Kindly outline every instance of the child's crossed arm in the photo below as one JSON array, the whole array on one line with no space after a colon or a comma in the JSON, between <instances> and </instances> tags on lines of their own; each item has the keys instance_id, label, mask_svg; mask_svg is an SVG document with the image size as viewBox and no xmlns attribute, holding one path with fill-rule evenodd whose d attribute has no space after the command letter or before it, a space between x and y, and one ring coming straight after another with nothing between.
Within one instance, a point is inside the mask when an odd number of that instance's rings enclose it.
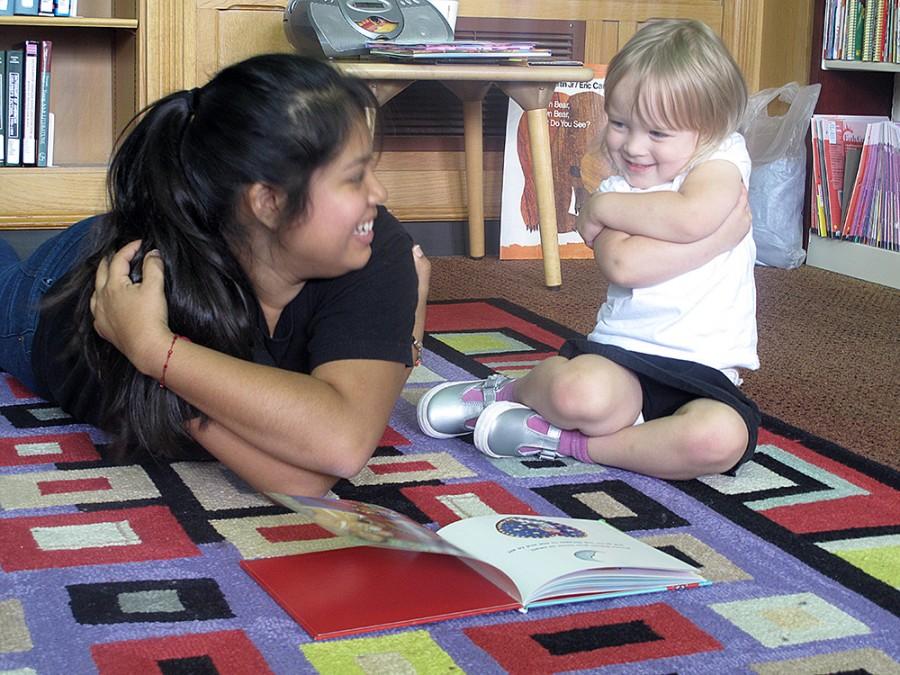
<instances>
[{"instance_id":1,"label":"child's crossed arm","mask_svg":"<svg viewBox=\"0 0 900 675\"><path fill-rule=\"evenodd\" d=\"M610 228L603 228L593 241L594 256L606 278L611 282L627 288L635 288L651 286L673 278L701 266L718 255L733 248L745 237L751 226L751 217L746 190L742 187L735 201L719 227L706 237L689 243L676 243L639 235L632 235Z\"/></svg>"},{"instance_id":2,"label":"child's crossed arm","mask_svg":"<svg viewBox=\"0 0 900 675\"><path fill-rule=\"evenodd\" d=\"M740 171L734 163L718 158L701 163L691 171L678 191L669 191L626 193L613 192L595 193L580 212L575 227L589 246L601 229L610 228L628 234L645 236L676 243L689 243L710 235L721 225L732 210L743 186Z\"/></svg>"}]
</instances>

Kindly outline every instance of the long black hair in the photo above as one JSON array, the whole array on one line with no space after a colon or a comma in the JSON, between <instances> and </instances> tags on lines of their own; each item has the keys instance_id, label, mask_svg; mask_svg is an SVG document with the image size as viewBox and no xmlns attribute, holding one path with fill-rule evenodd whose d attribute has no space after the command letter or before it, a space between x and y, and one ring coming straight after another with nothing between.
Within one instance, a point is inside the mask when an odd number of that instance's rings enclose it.
<instances>
[{"instance_id":1,"label":"long black hair","mask_svg":"<svg viewBox=\"0 0 900 675\"><path fill-rule=\"evenodd\" d=\"M78 351L101 381L103 428L112 435L111 444L118 453L142 449L155 456L171 456L190 442L184 421L204 416L152 379L139 373L117 349L96 334L89 306L97 264L132 240L143 240L132 266L133 279L140 273L144 253L157 248L165 264L165 291L171 330L211 349L250 360L257 326L258 306L251 284L236 255L247 246L247 231L238 217L238 207L246 188L257 182L281 189L287 197L282 216L286 222L306 211L312 174L336 156L356 126L367 121L367 110L377 105L365 83L344 76L327 63L292 54L259 55L224 69L202 88L170 94L142 110L126 128L112 157L107 182L111 210L92 230L85 259L53 295L51 303L77 296L71 349Z\"/></svg>"}]
</instances>

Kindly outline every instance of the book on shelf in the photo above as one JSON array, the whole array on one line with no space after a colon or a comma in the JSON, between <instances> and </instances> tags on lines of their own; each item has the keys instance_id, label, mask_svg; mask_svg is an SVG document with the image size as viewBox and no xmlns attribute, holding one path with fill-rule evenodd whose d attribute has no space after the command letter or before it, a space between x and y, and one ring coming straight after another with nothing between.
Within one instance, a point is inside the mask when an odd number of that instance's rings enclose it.
<instances>
[{"instance_id":1,"label":"book on shelf","mask_svg":"<svg viewBox=\"0 0 900 675\"><path fill-rule=\"evenodd\" d=\"M826 0L823 26L822 55L825 60L850 60L872 62L900 63L900 3L896 0Z\"/></svg>"},{"instance_id":2,"label":"book on shelf","mask_svg":"<svg viewBox=\"0 0 900 675\"><path fill-rule=\"evenodd\" d=\"M815 117L811 120L812 159L812 183L810 193L810 214L811 220L810 229L817 232L822 237L828 236L829 225L825 206L826 202L824 184L824 150L820 141L821 133L821 126Z\"/></svg>"},{"instance_id":3,"label":"book on shelf","mask_svg":"<svg viewBox=\"0 0 900 675\"><path fill-rule=\"evenodd\" d=\"M14 0L0 0L0 16L8 15L12 15L14 12Z\"/></svg>"},{"instance_id":4,"label":"book on shelf","mask_svg":"<svg viewBox=\"0 0 900 675\"><path fill-rule=\"evenodd\" d=\"M6 142L6 121L5 106L6 98L5 94L6 84L6 51L0 48L0 166L5 165Z\"/></svg>"},{"instance_id":5,"label":"book on shelf","mask_svg":"<svg viewBox=\"0 0 900 675\"><path fill-rule=\"evenodd\" d=\"M54 12L56 16L70 16L71 11L70 6L70 0L56 0L54 4Z\"/></svg>"},{"instance_id":6,"label":"book on shelf","mask_svg":"<svg viewBox=\"0 0 900 675\"><path fill-rule=\"evenodd\" d=\"M37 131L37 166L44 167L48 166L49 117L52 51L52 40L41 40L39 46L38 79L38 90L36 121Z\"/></svg>"},{"instance_id":7,"label":"book on shelf","mask_svg":"<svg viewBox=\"0 0 900 675\"><path fill-rule=\"evenodd\" d=\"M859 34L857 28L860 15L860 0L847 0L848 4L848 15L845 23L847 34L847 48L845 51L845 57L849 59L854 59L858 58L857 54L858 36Z\"/></svg>"},{"instance_id":8,"label":"book on shelf","mask_svg":"<svg viewBox=\"0 0 900 675\"><path fill-rule=\"evenodd\" d=\"M862 53L861 57L863 61L872 61L874 53L875 20L878 9L878 3L884 0L867 0L865 7L865 11L863 23L863 30Z\"/></svg>"},{"instance_id":9,"label":"book on shelf","mask_svg":"<svg viewBox=\"0 0 900 675\"><path fill-rule=\"evenodd\" d=\"M6 165L12 166L21 165L21 143L22 137L21 114L22 81L24 53L20 50L11 49L6 51L6 92L4 109L6 124Z\"/></svg>"},{"instance_id":10,"label":"book on shelf","mask_svg":"<svg viewBox=\"0 0 900 675\"><path fill-rule=\"evenodd\" d=\"M54 0L38 0L38 15L47 16L54 16L54 7L55 3Z\"/></svg>"},{"instance_id":11,"label":"book on shelf","mask_svg":"<svg viewBox=\"0 0 900 675\"><path fill-rule=\"evenodd\" d=\"M867 127L860 160L859 170L847 208L847 217L841 234L845 239L893 251L900 251L900 123L888 121L872 123Z\"/></svg>"},{"instance_id":12,"label":"book on shelf","mask_svg":"<svg viewBox=\"0 0 900 675\"><path fill-rule=\"evenodd\" d=\"M874 41L872 51L872 57L874 61L884 61L884 55L885 47L884 42L885 34L888 30L887 22L889 6L895 0L878 0L876 11L874 34Z\"/></svg>"},{"instance_id":13,"label":"book on shelf","mask_svg":"<svg viewBox=\"0 0 900 675\"><path fill-rule=\"evenodd\" d=\"M47 162L47 166L51 167L54 166L54 154L55 132L55 116L53 112L49 113L48 130Z\"/></svg>"},{"instance_id":14,"label":"book on shelf","mask_svg":"<svg viewBox=\"0 0 900 675\"><path fill-rule=\"evenodd\" d=\"M298 497L270 493L272 499L304 517L308 522L344 539L323 538L326 549L300 554L241 561L241 567L283 607L315 640L513 609L523 611L535 607L702 586L709 583L691 566L598 520L522 515L488 515L461 519L434 531L391 509L355 501Z\"/></svg>"},{"instance_id":15,"label":"book on shelf","mask_svg":"<svg viewBox=\"0 0 900 675\"><path fill-rule=\"evenodd\" d=\"M871 124L888 120L883 116L831 115L813 115L811 129L813 162L812 163L813 185L811 189L813 228L822 237L841 237L846 214L846 208L856 175L867 127Z\"/></svg>"},{"instance_id":16,"label":"book on shelf","mask_svg":"<svg viewBox=\"0 0 900 675\"><path fill-rule=\"evenodd\" d=\"M838 59L843 58L843 54L846 47L846 32L843 27L847 17L848 7L847 0L826 0L825 7L825 20L823 32L823 59Z\"/></svg>"},{"instance_id":17,"label":"book on shelf","mask_svg":"<svg viewBox=\"0 0 900 675\"><path fill-rule=\"evenodd\" d=\"M20 44L24 54L23 61L22 91L21 104L21 126L22 130L21 151L21 164L29 166L36 165L37 141L37 99L38 91L37 76L40 45L38 41L32 40L27 40Z\"/></svg>"},{"instance_id":18,"label":"book on shelf","mask_svg":"<svg viewBox=\"0 0 900 675\"><path fill-rule=\"evenodd\" d=\"M38 0L14 0L14 14L19 15L37 15L38 11Z\"/></svg>"}]
</instances>

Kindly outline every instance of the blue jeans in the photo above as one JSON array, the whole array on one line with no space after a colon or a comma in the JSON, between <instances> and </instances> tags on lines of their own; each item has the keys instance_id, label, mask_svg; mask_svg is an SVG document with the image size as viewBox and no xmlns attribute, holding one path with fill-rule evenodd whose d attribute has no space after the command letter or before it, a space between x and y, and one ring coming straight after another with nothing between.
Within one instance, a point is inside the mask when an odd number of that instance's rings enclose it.
<instances>
[{"instance_id":1,"label":"blue jeans","mask_svg":"<svg viewBox=\"0 0 900 675\"><path fill-rule=\"evenodd\" d=\"M10 244L0 239L0 369L10 373L33 391L36 386L31 360L32 346L40 315L41 299L59 278L63 276L78 259L81 243L97 216L78 222L43 243L24 261L20 261Z\"/></svg>"}]
</instances>

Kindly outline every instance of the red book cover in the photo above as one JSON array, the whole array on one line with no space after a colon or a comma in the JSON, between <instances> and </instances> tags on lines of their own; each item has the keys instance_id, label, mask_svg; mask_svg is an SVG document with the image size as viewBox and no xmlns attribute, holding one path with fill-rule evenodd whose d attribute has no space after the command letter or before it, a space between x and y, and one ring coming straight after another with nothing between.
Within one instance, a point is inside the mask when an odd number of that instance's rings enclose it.
<instances>
[{"instance_id":1,"label":"red book cover","mask_svg":"<svg viewBox=\"0 0 900 675\"><path fill-rule=\"evenodd\" d=\"M521 604L460 559L450 555L365 546L338 549L288 556L242 561L241 565L278 603L295 620L315 639L341 637L376 630L409 626L441 620L521 608Z\"/></svg>"}]
</instances>

